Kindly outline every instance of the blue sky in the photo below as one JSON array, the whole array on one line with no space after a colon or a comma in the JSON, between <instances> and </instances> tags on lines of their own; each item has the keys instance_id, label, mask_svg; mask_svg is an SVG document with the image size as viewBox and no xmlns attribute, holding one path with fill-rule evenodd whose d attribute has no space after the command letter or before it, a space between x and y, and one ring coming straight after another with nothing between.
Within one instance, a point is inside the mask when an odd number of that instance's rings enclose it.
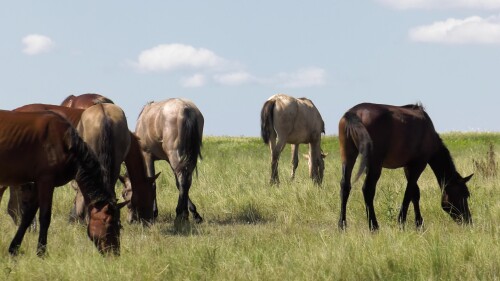
<instances>
[{"instance_id":1,"label":"blue sky","mask_svg":"<svg viewBox=\"0 0 500 281\"><path fill-rule=\"evenodd\" d=\"M259 136L261 105L273 94L284 93L297 97L308 97L315 103L323 117L328 135L337 134L338 120L347 109L361 102L373 102L399 105L420 102L424 104L438 131L500 131L500 120L495 113L500 107L500 0L433 0L297 1L27 1L2 1L0 12L0 55L1 109L11 109L30 103L46 103L59 104L67 95L94 92L108 96L125 110L130 128L134 130L137 117L144 103L175 97L185 97L195 102L205 116L205 135Z\"/></svg>"}]
</instances>

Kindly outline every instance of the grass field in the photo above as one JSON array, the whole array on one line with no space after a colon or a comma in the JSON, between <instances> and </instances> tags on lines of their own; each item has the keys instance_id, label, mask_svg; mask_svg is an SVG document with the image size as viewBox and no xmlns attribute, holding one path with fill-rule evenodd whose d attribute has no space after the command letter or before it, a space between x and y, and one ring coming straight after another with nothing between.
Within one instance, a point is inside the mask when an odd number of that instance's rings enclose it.
<instances>
[{"instance_id":1,"label":"grass field","mask_svg":"<svg viewBox=\"0 0 500 281\"><path fill-rule=\"evenodd\" d=\"M402 170L383 170L374 203L381 229L376 233L369 233L361 190L362 179L353 185L347 213L348 227L346 232L338 231L340 166L337 137L328 136L323 139L323 150L327 153L324 185L318 189L307 176L307 161L300 159L295 181L290 181L290 147L286 147L280 162L280 187L269 186L270 158L268 148L258 138L206 137L202 151L204 158L198 165L198 176L194 179L190 194L205 222L199 225L193 225L184 234L173 231L177 192L172 175L165 162L157 162L157 171L163 171L158 180L159 221L149 228L125 223L125 210L122 215L123 226L120 257L102 257L87 237L85 226L68 224L67 219L74 194L69 185L56 189L52 219L48 240L48 256L39 259L35 254L38 232L26 234L19 257L10 257L7 248L17 228L6 213L6 200L1 201L0 212L0 280L500 280L500 178L488 172L499 170L497 166L492 169L487 156L490 144L500 152L500 135L483 133L449 133L442 136L453 156L458 170L463 176L476 173L468 185L472 195L469 202L475 225L465 227L457 225L440 207L440 190L430 168L426 169L419 181L424 228L420 231L415 230L412 206L409 212L407 227L403 230L397 225L397 216L404 192L405 180ZM499 155L492 158L498 163Z\"/></svg>"}]
</instances>

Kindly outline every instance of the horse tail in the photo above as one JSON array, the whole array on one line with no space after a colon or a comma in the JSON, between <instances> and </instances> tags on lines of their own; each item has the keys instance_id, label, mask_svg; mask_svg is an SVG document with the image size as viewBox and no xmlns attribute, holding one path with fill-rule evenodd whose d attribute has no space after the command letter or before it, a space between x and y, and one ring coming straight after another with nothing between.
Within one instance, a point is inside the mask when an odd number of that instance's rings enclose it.
<instances>
[{"instance_id":1,"label":"horse tail","mask_svg":"<svg viewBox=\"0 0 500 281\"><path fill-rule=\"evenodd\" d=\"M350 138L356 146L361 156L361 160L358 171L355 177L355 181L357 181L363 172L367 170L367 166L369 162L369 159L372 153L373 146L373 142L371 138L369 133L359 117L355 113L347 112L344 116L346 127L346 138Z\"/></svg>"},{"instance_id":2,"label":"horse tail","mask_svg":"<svg viewBox=\"0 0 500 281\"><path fill-rule=\"evenodd\" d=\"M265 102L261 111L261 136L264 143L269 143L272 128L273 124L273 114L275 106L276 101L273 99L274 100L269 100Z\"/></svg>"},{"instance_id":3,"label":"horse tail","mask_svg":"<svg viewBox=\"0 0 500 281\"><path fill-rule=\"evenodd\" d=\"M112 179L115 178L112 174L114 170L114 164L115 154L113 132L110 119L106 115L103 107L101 105L103 112L104 116L103 121L103 130L100 135L100 139L97 143L96 151L95 151L101 164L104 168L103 178L106 186L109 191L114 195L114 188L113 184Z\"/></svg>"},{"instance_id":4,"label":"horse tail","mask_svg":"<svg viewBox=\"0 0 500 281\"><path fill-rule=\"evenodd\" d=\"M110 99L104 96L100 96L96 98L93 101L94 104L96 104L109 103L114 104L114 102Z\"/></svg>"},{"instance_id":5,"label":"horse tail","mask_svg":"<svg viewBox=\"0 0 500 281\"><path fill-rule=\"evenodd\" d=\"M91 202L97 200L103 200L111 198L111 195L105 189L105 184L103 176L103 169L95 153L80 137L77 131L71 126L69 126L64 137L64 142L67 150L72 158L76 160L78 167L75 178L83 195L88 202Z\"/></svg>"},{"instance_id":6,"label":"horse tail","mask_svg":"<svg viewBox=\"0 0 500 281\"><path fill-rule=\"evenodd\" d=\"M202 142L201 125L198 121L197 115L195 109L191 108L185 108L183 114L184 115L182 127L180 131L181 135L181 142L180 151L181 157L179 165L176 168L175 172L178 173L185 169L191 171L195 169L197 165L198 158L203 159L201 152Z\"/></svg>"}]
</instances>

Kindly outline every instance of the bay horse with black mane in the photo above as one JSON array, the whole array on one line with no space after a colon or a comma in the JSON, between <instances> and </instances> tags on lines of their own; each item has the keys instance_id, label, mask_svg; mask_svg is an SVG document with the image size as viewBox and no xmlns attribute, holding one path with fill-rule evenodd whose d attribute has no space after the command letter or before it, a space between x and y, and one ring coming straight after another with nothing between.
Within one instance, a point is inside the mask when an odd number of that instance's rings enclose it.
<instances>
[{"instance_id":1,"label":"bay horse with black mane","mask_svg":"<svg viewBox=\"0 0 500 281\"><path fill-rule=\"evenodd\" d=\"M298 160L299 144L304 143L309 144L309 154L307 157L309 161L309 174L315 184L321 184L323 179L324 171L324 162L323 158L327 155L322 153L321 146L321 134L325 132L323 119L312 101L306 98L296 98L281 94L277 94L272 96L265 102L261 111L261 135L264 143L268 144L271 152L271 173L270 184L279 184L278 165L279 158L282 151L287 143L291 144L292 152L292 167L291 178L295 178L295 172L298 165Z\"/></svg>"},{"instance_id":2,"label":"bay horse with black mane","mask_svg":"<svg viewBox=\"0 0 500 281\"><path fill-rule=\"evenodd\" d=\"M10 254L17 254L26 231L39 208L39 216L40 230L37 249L37 255L43 255L46 251L48 230L50 223L54 187L63 185L75 178L80 186L84 197L88 201L89 219L87 231L88 235L101 253L110 253L119 254L120 245L119 241L120 231L120 208L123 203L117 204L116 199L106 190L100 163L92 151L80 137L72 125L64 118L54 112L16 112L0 110L0 172L0 184L5 185L17 186L34 184L29 196L24 196L23 209L21 222L9 248Z\"/></svg>"},{"instance_id":3,"label":"bay horse with black mane","mask_svg":"<svg viewBox=\"0 0 500 281\"><path fill-rule=\"evenodd\" d=\"M179 191L178 204L177 202L175 225L178 226L182 223L188 220L188 208L193 215L195 222L200 223L204 220L198 213L195 206L189 197L189 191L192 181L192 175L197 165L198 156L201 158L201 151L204 120L203 116L195 104L188 100L176 98L170 99L158 102L151 102L144 106L138 118L136 126L136 134L139 139L147 169L149 177L153 177L155 173L154 161L159 160L166 160L169 164L174 174L176 181L176 185ZM155 204L155 216L157 216L157 204ZM153 191L156 199L156 184Z\"/></svg>"},{"instance_id":4,"label":"bay horse with black mane","mask_svg":"<svg viewBox=\"0 0 500 281\"><path fill-rule=\"evenodd\" d=\"M400 224L405 225L409 203L413 203L415 214L415 223L417 227L421 227L423 223L419 205L420 191L417 181L428 163L436 177L442 193L441 203L443 210L449 214L457 223L472 223L472 219L468 204L470 194L466 184L473 175L463 178L457 171L449 151L436 131L430 118L421 105L396 106L367 103L363 103L355 106L347 111L339 121L339 131L340 153L342 164L341 195L341 212L338 225L343 230L346 226L346 207L351 187L351 175L357 156L361 154L361 161L356 179L366 170L366 177L362 188L370 230L377 230L379 226L375 214L373 203L377 183L383 167L393 169L403 167L407 181L404 197L398 218Z\"/></svg>"}]
</instances>

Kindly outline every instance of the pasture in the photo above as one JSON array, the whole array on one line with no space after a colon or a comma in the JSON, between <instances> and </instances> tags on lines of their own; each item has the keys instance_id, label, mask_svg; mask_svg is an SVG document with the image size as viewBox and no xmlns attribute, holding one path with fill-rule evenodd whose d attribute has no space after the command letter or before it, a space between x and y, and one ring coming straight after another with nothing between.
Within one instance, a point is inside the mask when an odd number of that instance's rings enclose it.
<instances>
[{"instance_id":1,"label":"pasture","mask_svg":"<svg viewBox=\"0 0 500 281\"><path fill-rule=\"evenodd\" d=\"M44 258L37 257L35 251L38 233L27 233L17 257L11 257L7 250L16 228L6 212L7 192L0 206L0 280L500 280L500 203L498 166L492 167L487 156L490 143L500 152L500 135L487 133L451 133L442 135L462 176L475 173L468 185L472 194L469 202L474 225L465 227L458 225L440 207L440 191L433 173L428 166L419 181L424 229L415 231L413 208L410 206L406 228L402 231L396 222L406 183L402 169L394 170L383 170L375 198L375 208L381 229L375 233L369 232L361 189L363 177L353 185L347 209L348 229L342 233L337 227L340 209L339 184L341 174L337 138L333 136L323 137L322 148L326 153L323 186L317 188L308 176L307 161L301 155L295 181L288 180L291 170L290 145L286 146L279 163L281 185L269 186L270 166L269 148L259 138L217 137L204 137L202 150L203 158L198 165L198 176L194 176L190 194L205 222L199 225L193 224L182 233L173 230L178 193L170 168L165 161L156 161L156 171L162 171L157 181L159 213L158 222L149 228L125 223L126 209L122 209L121 257L102 257L87 237L85 225L68 224L68 214L73 202L74 192L69 185L57 188L54 194L54 205L48 239L48 255ZM307 147L301 144L300 153L307 153ZM500 160L498 154L493 157L497 164ZM122 186L118 185L117 194L121 192Z\"/></svg>"}]
</instances>

